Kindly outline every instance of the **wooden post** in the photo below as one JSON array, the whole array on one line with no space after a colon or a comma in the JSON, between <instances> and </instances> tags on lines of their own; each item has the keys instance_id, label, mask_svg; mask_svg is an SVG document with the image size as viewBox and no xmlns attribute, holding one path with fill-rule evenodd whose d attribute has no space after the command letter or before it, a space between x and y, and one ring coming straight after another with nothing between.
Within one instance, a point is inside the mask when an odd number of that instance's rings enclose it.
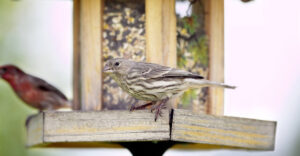
<instances>
[{"instance_id":1,"label":"wooden post","mask_svg":"<svg viewBox=\"0 0 300 156\"><path fill-rule=\"evenodd\" d=\"M176 28L175 5L175 0L146 0L146 56L147 62L156 63L173 67L176 67Z\"/></svg>"},{"instance_id":2,"label":"wooden post","mask_svg":"<svg viewBox=\"0 0 300 156\"><path fill-rule=\"evenodd\" d=\"M81 78L81 110L101 110L102 80L102 51L101 47L102 39L102 30L103 0L81 0L80 3L80 60L81 64L80 68L81 70L80 74Z\"/></svg>"},{"instance_id":3,"label":"wooden post","mask_svg":"<svg viewBox=\"0 0 300 156\"><path fill-rule=\"evenodd\" d=\"M219 82L223 82L224 80L224 0L209 0L205 2L207 2L208 12L208 23L209 47L210 53L209 68L210 70L209 75L209 79L215 81ZM223 115L224 113L224 108L223 104L224 98L224 89L220 88L210 88L209 91L209 96L208 113L216 115Z\"/></svg>"},{"instance_id":4,"label":"wooden post","mask_svg":"<svg viewBox=\"0 0 300 156\"><path fill-rule=\"evenodd\" d=\"M162 44L163 50L163 61L165 65L176 68L177 64L177 60L176 43L176 24L175 5L175 0L163 0L162 3L163 4L162 11L162 24L163 22L162 40L163 46Z\"/></svg>"},{"instance_id":5,"label":"wooden post","mask_svg":"<svg viewBox=\"0 0 300 156\"><path fill-rule=\"evenodd\" d=\"M147 62L157 63L159 64L163 64L162 57L162 0L145 0L146 16L146 58Z\"/></svg>"},{"instance_id":6,"label":"wooden post","mask_svg":"<svg viewBox=\"0 0 300 156\"><path fill-rule=\"evenodd\" d=\"M74 110L78 110L81 108L80 103L80 61L80 19L80 0L74 0L73 3L73 106L72 106Z\"/></svg>"}]
</instances>

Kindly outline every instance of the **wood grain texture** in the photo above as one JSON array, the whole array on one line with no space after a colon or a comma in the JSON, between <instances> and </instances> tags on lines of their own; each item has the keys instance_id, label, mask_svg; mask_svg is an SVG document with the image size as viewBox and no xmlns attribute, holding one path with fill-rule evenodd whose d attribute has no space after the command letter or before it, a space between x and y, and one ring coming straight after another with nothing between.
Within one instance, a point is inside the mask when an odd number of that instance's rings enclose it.
<instances>
[{"instance_id":1,"label":"wood grain texture","mask_svg":"<svg viewBox=\"0 0 300 156\"><path fill-rule=\"evenodd\" d=\"M103 0L81 0L80 3L80 44L81 78L81 110L101 110L102 80L102 54L101 49L102 37L102 24Z\"/></svg>"},{"instance_id":2,"label":"wood grain texture","mask_svg":"<svg viewBox=\"0 0 300 156\"><path fill-rule=\"evenodd\" d=\"M175 0L146 0L146 56L147 62L155 63L172 67L176 67L177 54L176 51L176 27L175 4Z\"/></svg>"},{"instance_id":3,"label":"wood grain texture","mask_svg":"<svg viewBox=\"0 0 300 156\"><path fill-rule=\"evenodd\" d=\"M162 53L163 64L168 66L176 68L177 66L177 61L176 42L176 24L175 5L175 0L162 0L162 39L163 55Z\"/></svg>"},{"instance_id":4,"label":"wood grain texture","mask_svg":"<svg viewBox=\"0 0 300 156\"><path fill-rule=\"evenodd\" d=\"M207 21L209 22L207 26L208 30L209 40L209 46L210 54L209 59L210 57L209 64L210 71L209 74L209 79L215 81L219 82L223 82L224 80L224 0L208 0L206 6L208 8L208 12ZM224 100L224 89L220 88L209 88L209 96L208 113L210 114L219 115L223 115L224 113L224 108L223 104Z\"/></svg>"},{"instance_id":5,"label":"wood grain texture","mask_svg":"<svg viewBox=\"0 0 300 156\"><path fill-rule=\"evenodd\" d=\"M74 110L79 110L81 106L80 105L80 0L74 0L73 3L73 106L72 106Z\"/></svg>"},{"instance_id":6,"label":"wood grain texture","mask_svg":"<svg viewBox=\"0 0 300 156\"><path fill-rule=\"evenodd\" d=\"M123 148L123 146L122 146L116 142L59 142L55 143L50 143L38 144L32 147L52 148Z\"/></svg>"},{"instance_id":7,"label":"wood grain texture","mask_svg":"<svg viewBox=\"0 0 300 156\"><path fill-rule=\"evenodd\" d=\"M176 38L176 24L175 5L175 0L162 0L162 50L162 57L160 58L162 63L160 64L175 68L177 67L177 63ZM172 103L174 108L177 108L178 102L179 104L179 99L177 98L174 98L170 99L170 103ZM151 55L151 57L155 57L155 55Z\"/></svg>"},{"instance_id":8,"label":"wood grain texture","mask_svg":"<svg viewBox=\"0 0 300 156\"><path fill-rule=\"evenodd\" d=\"M274 150L275 136L276 122L257 120L241 118L233 117L225 117L209 115L201 114L194 114L187 110L179 110L175 109L174 112L173 119L171 140L176 141L207 144L219 145L224 146L239 147L251 149L270 150Z\"/></svg>"},{"instance_id":9,"label":"wood grain texture","mask_svg":"<svg viewBox=\"0 0 300 156\"><path fill-rule=\"evenodd\" d=\"M163 58L162 60L163 55L162 50L163 52L163 43L162 39L163 33L162 34L163 28L163 24L162 19L163 21L162 14L162 0L145 0L146 14L146 58L147 62L155 63L159 64L163 64Z\"/></svg>"},{"instance_id":10,"label":"wood grain texture","mask_svg":"<svg viewBox=\"0 0 300 156\"><path fill-rule=\"evenodd\" d=\"M100 112L44 112L44 119L43 140L42 138L43 143L84 142L101 142L106 141L110 142L133 141L140 141L169 140L169 119L168 112L164 111L165 115L154 122L154 114L147 111L137 111L133 112L125 111L104 111ZM35 125L30 125L28 130L31 132L37 129ZM36 122L41 120L43 116L38 116L31 121ZM30 145L41 143L41 141L30 141ZM29 135L33 138L37 136Z\"/></svg>"},{"instance_id":11,"label":"wood grain texture","mask_svg":"<svg viewBox=\"0 0 300 156\"><path fill-rule=\"evenodd\" d=\"M175 109L172 117L169 119L168 111L164 110L163 117L158 118L157 122L154 122L154 114L146 110L141 110L132 112L126 111L102 111L98 112L94 111L90 112L79 111L69 112L58 112L50 111L39 114L30 119L27 129L27 146L54 147L113 147L117 145L105 143L140 141L174 141L182 144L173 148L186 149L237 149L274 150L275 138L276 122L233 117L218 116L202 114L195 114L188 110ZM182 142L189 143L199 143L201 144L183 145ZM169 122L172 118L172 123L170 126Z\"/></svg>"},{"instance_id":12,"label":"wood grain texture","mask_svg":"<svg viewBox=\"0 0 300 156\"><path fill-rule=\"evenodd\" d=\"M44 142L43 137L44 139L44 128L43 130L44 123L43 121L44 113L39 113L41 114L34 115L29 121L27 128L27 146L32 146L38 144L40 144Z\"/></svg>"}]
</instances>

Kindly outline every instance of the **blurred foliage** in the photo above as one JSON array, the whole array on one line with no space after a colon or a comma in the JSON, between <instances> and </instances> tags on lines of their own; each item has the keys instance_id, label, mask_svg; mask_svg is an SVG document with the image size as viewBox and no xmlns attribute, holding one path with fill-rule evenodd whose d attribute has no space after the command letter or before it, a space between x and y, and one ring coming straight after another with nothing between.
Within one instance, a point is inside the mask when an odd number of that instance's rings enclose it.
<instances>
[{"instance_id":1,"label":"blurred foliage","mask_svg":"<svg viewBox=\"0 0 300 156\"><path fill-rule=\"evenodd\" d=\"M25 130L25 123L26 117L34 112L34 110L30 108L17 98L10 86L2 80L0 82L0 139L0 155L7 156L16 156L27 155L27 151L25 145L25 135L26 137Z\"/></svg>"},{"instance_id":2,"label":"blurred foliage","mask_svg":"<svg viewBox=\"0 0 300 156\"><path fill-rule=\"evenodd\" d=\"M182 96L182 97L181 101L183 105L183 108L187 107L188 105L192 103L192 100L197 98L198 96L195 90L196 89L190 89L185 92L184 93Z\"/></svg>"},{"instance_id":3,"label":"blurred foliage","mask_svg":"<svg viewBox=\"0 0 300 156\"><path fill-rule=\"evenodd\" d=\"M208 48L208 39L206 33L205 35L204 27L200 24L202 19L198 16L194 14L190 16L186 16L182 18L177 17L177 66L182 69L188 70L192 72L197 73L204 76L206 74L199 72L199 68L201 72L208 68L209 59ZM195 99L199 98L199 96L196 92L196 90L191 89L187 91L182 95L181 103L183 108L187 108L192 104Z\"/></svg>"},{"instance_id":4,"label":"blurred foliage","mask_svg":"<svg viewBox=\"0 0 300 156\"><path fill-rule=\"evenodd\" d=\"M197 28L199 28L199 23L197 22L198 20L197 21L198 17L194 14L190 15L192 16L187 16L183 18L182 17L183 28L187 30L186 31L190 34L192 34L196 33Z\"/></svg>"},{"instance_id":5,"label":"blurred foliage","mask_svg":"<svg viewBox=\"0 0 300 156\"><path fill-rule=\"evenodd\" d=\"M197 42L191 42L191 45L189 47L189 51L191 52L194 59L195 60L199 60L200 63L206 67L208 67L209 56L208 55L208 49L207 38L204 34L203 36L200 36L197 40Z\"/></svg>"}]
</instances>

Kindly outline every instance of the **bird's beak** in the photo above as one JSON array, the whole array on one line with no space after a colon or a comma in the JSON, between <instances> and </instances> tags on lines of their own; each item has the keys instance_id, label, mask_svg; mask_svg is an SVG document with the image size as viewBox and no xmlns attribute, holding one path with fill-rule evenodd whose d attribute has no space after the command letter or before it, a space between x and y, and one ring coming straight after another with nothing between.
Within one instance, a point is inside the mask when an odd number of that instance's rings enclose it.
<instances>
[{"instance_id":1,"label":"bird's beak","mask_svg":"<svg viewBox=\"0 0 300 156\"><path fill-rule=\"evenodd\" d=\"M113 71L111 67L107 64L104 66L104 73L112 73Z\"/></svg>"}]
</instances>

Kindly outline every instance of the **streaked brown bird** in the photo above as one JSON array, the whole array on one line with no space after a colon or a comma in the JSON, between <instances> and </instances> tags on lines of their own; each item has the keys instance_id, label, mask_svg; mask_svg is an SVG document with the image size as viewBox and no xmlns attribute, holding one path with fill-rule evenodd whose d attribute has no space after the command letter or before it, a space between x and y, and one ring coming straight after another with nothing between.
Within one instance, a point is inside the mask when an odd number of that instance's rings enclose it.
<instances>
[{"instance_id":1,"label":"streaked brown bird","mask_svg":"<svg viewBox=\"0 0 300 156\"><path fill-rule=\"evenodd\" d=\"M28 74L24 72L19 68L13 65L2 65L4 66L0 66L0 77L7 81L13 89L14 91L20 99L28 105L39 110L39 111L48 110L53 110L63 108L70 108L70 103L64 94L59 91L59 90L43 80L34 76Z\"/></svg>"},{"instance_id":2,"label":"streaked brown bird","mask_svg":"<svg viewBox=\"0 0 300 156\"><path fill-rule=\"evenodd\" d=\"M104 72L109 74L125 92L129 93L129 94L137 99L152 102L136 107L133 104L130 110L144 109L148 106L152 105L151 112L155 110L155 122L160 114L161 116L161 109L164 108L166 103L171 97L176 96L181 94L188 89L193 88L198 88L210 86L228 88L233 89L236 87L231 86L221 83L205 80L202 76L186 71L178 69L168 67L156 64L143 62L137 62L121 58L115 58L107 61L104 68Z\"/></svg>"}]
</instances>

